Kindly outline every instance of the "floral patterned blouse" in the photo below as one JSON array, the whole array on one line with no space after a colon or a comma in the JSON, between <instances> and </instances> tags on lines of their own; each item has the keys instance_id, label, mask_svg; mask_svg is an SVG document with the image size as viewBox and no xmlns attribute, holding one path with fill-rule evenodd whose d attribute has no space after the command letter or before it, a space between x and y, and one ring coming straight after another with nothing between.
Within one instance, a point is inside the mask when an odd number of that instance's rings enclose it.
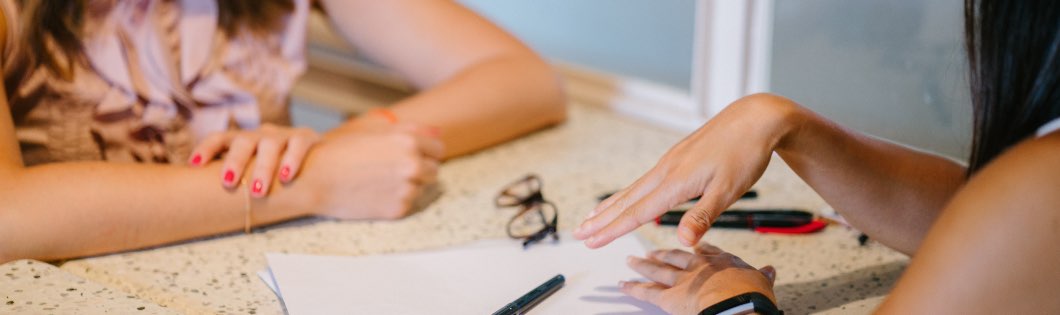
<instances>
[{"instance_id":1,"label":"floral patterned blouse","mask_svg":"<svg viewBox=\"0 0 1060 315\"><path fill-rule=\"evenodd\" d=\"M117 0L108 11L86 18L83 42L84 63L74 63L72 80L63 80L44 68L29 69L22 57L20 9L16 0L0 0L0 7L8 22L7 42L0 56L4 71L4 83L25 165L77 160L101 160L127 162L166 163L185 161L197 141L210 133L235 128L254 129L264 122L288 124L288 95L297 78L305 71L306 28L310 5L309 0L294 0L295 7L279 31L266 36L246 35L230 37L219 29L217 0Z\"/></svg>"}]
</instances>

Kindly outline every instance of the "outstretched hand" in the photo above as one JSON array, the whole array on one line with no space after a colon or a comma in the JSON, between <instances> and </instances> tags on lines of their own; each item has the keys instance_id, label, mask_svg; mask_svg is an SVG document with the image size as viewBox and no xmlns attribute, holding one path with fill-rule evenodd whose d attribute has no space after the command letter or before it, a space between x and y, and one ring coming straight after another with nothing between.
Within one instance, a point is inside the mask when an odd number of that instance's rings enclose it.
<instances>
[{"instance_id":1,"label":"outstretched hand","mask_svg":"<svg viewBox=\"0 0 1060 315\"><path fill-rule=\"evenodd\" d=\"M600 203L574 232L575 238L583 240L589 248L599 248L644 224L650 222L668 210L695 197L701 197L679 222L678 231L680 241L687 246L695 245L706 232L715 218L732 204L760 178L768 164L774 149L790 126L785 120L787 115L795 107L788 99L766 94L759 94L742 98L732 104L691 135L669 150L652 169L632 184Z\"/></svg>"}]
</instances>

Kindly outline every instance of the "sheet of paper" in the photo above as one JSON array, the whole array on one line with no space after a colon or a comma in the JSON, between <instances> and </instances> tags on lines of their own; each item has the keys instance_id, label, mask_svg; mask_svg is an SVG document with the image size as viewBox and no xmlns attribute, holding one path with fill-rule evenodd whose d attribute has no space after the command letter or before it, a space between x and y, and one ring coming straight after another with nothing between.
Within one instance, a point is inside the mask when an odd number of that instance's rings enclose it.
<instances>
[{"instance_id":1,"label":"sheet of paper","mask_svg":"<svg viewBox=\"0 0 1060 315\"><path fill-rule=\"evenodd\" d=\"M282 296L280 296L272 274L269 268L261 271L257 272L258 277L269 287L269 289L273 291L278 297L282 299Z\"/></svg>"},{"instance_id":2,"label":"sheet of paper","mask_svg":"<svg viewBox=\"0 0 1060 315\"><path fill-rule=\"evenodd\" d=\"M601 249L591 251L565 234L561 243L536 245L525 251L514 241L493 241L437 251L354 257L298 255L292 254L267 254L270 271L289 314L490 314L534 288L557 274L566 276L565 286L532 310L535 314L664 314L661 310L650 304L635 300L619 292L617 285L618 280L641 279L638 275L626 267L625 260L628 255L643 255L647 249L633 236L624 237Z\"/></svg>"}]
</instances>

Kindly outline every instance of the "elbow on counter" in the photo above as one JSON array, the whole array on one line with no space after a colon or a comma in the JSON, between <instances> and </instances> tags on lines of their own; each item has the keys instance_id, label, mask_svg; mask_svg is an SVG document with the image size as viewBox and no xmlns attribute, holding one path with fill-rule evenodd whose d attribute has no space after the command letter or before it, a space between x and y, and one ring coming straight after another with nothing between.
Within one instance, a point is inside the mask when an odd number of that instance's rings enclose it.
<instances>
[{"instance_id":1,"label":"elbow on counter","mask_svg":"<svg viewBox=\"0 0 1060 315\"><path fill-rule=\"evenodd\" d=\"M0 170L0 264L6 263L23 258L16 254L16 245L24 239L18 235L19 228L18 217L15 212L18 211L19 198L13 186L17 185L20 172L13 170Z\"/></svg>"},{"instance_id":2,"label":"elbow on counter","mask_svg":"<svg viewBox=\"0 0 1060 315\"><path fill-rule=\"evenodd\" d=\"M537 109L535 117L540 117L542 125L537 127L542 127L554 125L562 123L566 121L569 101L561 75L547 62L539 57L536 57L533 66L540 74L539 80L534 80L539 83L534 85L534 89L533 94L538 96L534 105Z\"/></svg>"},{"instance_id":3,"label":"elbow on counter","mask_svg":"<svg viewBox=\"0 0 1060 315\"><path fill-rule=\"evenodd\" d=\"M13 245L12 242L17 241L18 238L10 234L12 229L6 225L10 225L8 218L9 217L7 212L12 210L0 204L0 264L4 264L12 261L18 259L12 252Z\"/></svg>"},{"instance_id":4,"label":"elbow on counter","mask_svg":"<svg viewBox=\"0 0 1060 315\"><path fill-rule=\"evenodd\" d=\"M552 73L553 78L552 82L547 90L548 97L542 102L542 106L545 107L545 112L544 116L548 119L546 121L548 125L555 125L565 122L567 118L568 102L567 94L558 73L550 70Z\"/></svg>"}]
</instances>

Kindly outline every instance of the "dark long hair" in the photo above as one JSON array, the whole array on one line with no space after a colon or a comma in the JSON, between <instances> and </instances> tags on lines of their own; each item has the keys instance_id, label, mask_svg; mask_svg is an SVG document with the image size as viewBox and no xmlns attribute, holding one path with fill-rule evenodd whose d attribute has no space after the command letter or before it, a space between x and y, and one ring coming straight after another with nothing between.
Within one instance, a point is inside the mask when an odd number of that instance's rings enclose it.
<instances>
[{"instance_id":1,"label":"dark long hair","mask_svg":"<svg viewBox=\"0 0 1060 315\"><path fill-rule=\"evenodd\" d=\"M115 1L83 0L20 0L22 9L23 31L21 35L27 46L26 55L31 67L43 66L65 78L69 78L72 63L78 61L82 51L82 30L87 14L104 14ZM243 31L260 34L273 30L281 25L282 18L295 8L292 0L217 0L218 10L218 24L224 33L233 34ZM56 48L63 56L55 55L47 48Z\"/></svg>"},{"instance_id":2,"label":"dark long hair","mask_svg":"<svg viewBox=\"0 0 1060 315\"><path fill-rule=\"evenodd\" d=\"M968 172L969 176L979 170L1011 146L1031 136L1043 124L1060 116L1060 41L1060 1L1052 0L965 0L965 15L966 47L970 65L970 80L975 122L973 143Z\"/></svg>"}]
</instances>

